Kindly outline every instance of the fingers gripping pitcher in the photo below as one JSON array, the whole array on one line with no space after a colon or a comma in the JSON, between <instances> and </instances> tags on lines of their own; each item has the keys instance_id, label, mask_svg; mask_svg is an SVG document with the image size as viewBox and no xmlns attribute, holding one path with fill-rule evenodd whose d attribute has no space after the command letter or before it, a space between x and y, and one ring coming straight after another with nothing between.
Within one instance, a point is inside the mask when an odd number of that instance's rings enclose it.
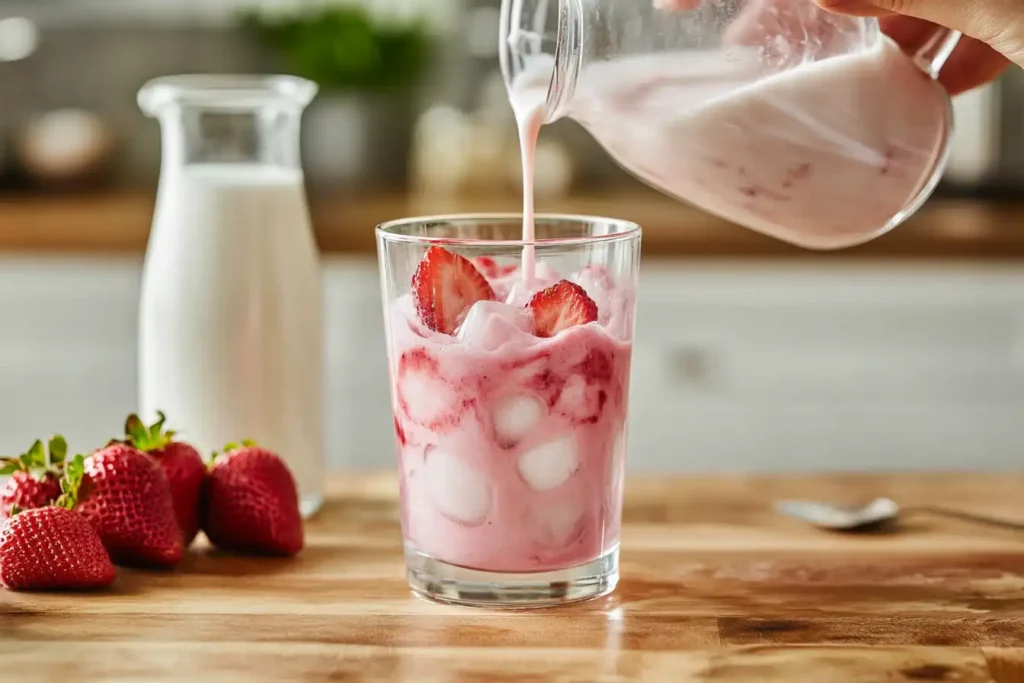
<instances>
[{"instance_id":1,"label":"fingers gripping pitcher","mask_svg":"<svg viewBox=\"0 0 1024 683\"><path fill-rule=\"evenodd\" d=\"M880 31L878 20L835 15L808 0L503 0L500 51L504 76L516 111L540 111L544 123L568 116L583 125L622 166L653 187L748 228L807 248L832 249L863 243L899 225L925 201L937 185L947 157L952 119L950 99L935 77L960 35L940 28L910 57Z\"/></svg>"}]
</instances>

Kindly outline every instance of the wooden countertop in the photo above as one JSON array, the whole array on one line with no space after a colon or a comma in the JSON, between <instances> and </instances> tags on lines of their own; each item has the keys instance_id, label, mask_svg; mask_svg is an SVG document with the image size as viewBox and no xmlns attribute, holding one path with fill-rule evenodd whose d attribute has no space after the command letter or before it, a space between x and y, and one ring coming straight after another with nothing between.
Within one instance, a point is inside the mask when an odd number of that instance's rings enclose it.
<instances>
[{"instance_id":1,"label":"wooden countertop","mask_svg":"<svg viewBox=\"0 0 1024 683\"><path fill-rule=\"evenodd\" d=\"M199 547L176 573L121 572L114 590L100 595L0 593L0 680L21 682L198 680L207 683L227 681L586 681L856 683L932 681L1010 683L1024 681L1024 534L924 516L911 518L901 531L884 535L842 536L813 530L770 512L771 500L799 496L851 502L885 494L905 504L940 503L963 510L1023 518L1024 475L917 474L867 476L632 478L627 482L621 582L615 593L598 601L540 612L502 613L437 605L411 597L404 582L393 476L384 474L336 478L324 511L308 526L308 549L295 560L259 560L224 557Z\"/></svg>"},{"instance_id":2,"label":"wooden countertop","mask_svg":"<svg viewBox=\"0 0 1024 683\"><path fill-rule=\"evenodd\" d=\"M1024 259L1024 204L997 204L974 201L933 200L912 219L889 234L860 247L827 253L806 251L757 234L671 200L652 191L640 190L615 194L538 202L538 209L549 212L578 213L614 216L636 221L644 227L644 253L649 256L694 257L736 257L820 259L935 258L952 259ZM97 196L12 195L0 198L0 251L113 252L143 253L153 210L153 197L147 194L118 194ZM328 253L374 253L373 227L382 221L408 216L479 211L517 211L521 198L510 196L419 199L402 193L343 198L314 197L311 202L313 219L321 249Z\"/></svg>"}]
</instances>

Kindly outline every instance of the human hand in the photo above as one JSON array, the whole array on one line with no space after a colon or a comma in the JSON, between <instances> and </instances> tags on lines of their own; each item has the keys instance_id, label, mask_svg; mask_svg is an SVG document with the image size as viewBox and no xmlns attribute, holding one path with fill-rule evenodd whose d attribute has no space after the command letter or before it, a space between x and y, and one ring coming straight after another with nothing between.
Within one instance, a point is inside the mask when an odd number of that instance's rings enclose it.
<instances>
[{"instance_id":1,"label":"human hand","mask_svg":"<svg viewBox=\"0 0 1024 683\"><path fill-rule=\"evenodd\" d=\"M813 0L830 13L817 12L810 0L749 0L723 36L727 41L745 43L759 37L767 47L780 43L762 40L767 36L777 35L797 41L804 39L812 31L818 44L827 54L830 41L842 35L841 23L848 16L873 16L878 18L883 31L908 53L916 52L933 36L939 25L961 31L965 34L941 70L939 80L953 96L995 79L1013 62L1024 67L1024 0L865 0ZM654 0L659 7L686 10L694 9L711 0Z\"/></svg>"},{"instance_id":2,"label":"human hand","mask_svg":"<svg viewBox=\"0 0 1024 683\"><path fill-rule=\"evenodd\" d=\"M823 7L834 12L848 15L878 17L883 30L906 50L913 51L923 45L938 25L963 32L964 36L942 69L938 80L954 95L993 80L1013 62L1024 68L1024 3L1020 0L815 0Z\"/></svg>"}]
</instances>

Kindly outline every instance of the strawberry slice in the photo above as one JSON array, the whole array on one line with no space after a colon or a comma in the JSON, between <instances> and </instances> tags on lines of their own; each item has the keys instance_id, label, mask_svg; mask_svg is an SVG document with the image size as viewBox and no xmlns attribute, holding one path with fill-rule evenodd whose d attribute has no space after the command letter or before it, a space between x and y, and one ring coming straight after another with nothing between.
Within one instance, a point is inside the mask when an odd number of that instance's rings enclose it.
<instances>
[{"instance_id":1,"label":"strawberry slice","mask_svg":"<svg viewBox=\"0 0 1024 683\"><path fill-rule=\"evenodd\" d=\"M598 320L598 309L596 304L580 286L567 280L561 280L550 287L534 295L527 305L533 315L533 332L536 336L544 338L551 337L568 328L593 322Z\"/></svg>"},{"instance_id":2,"label":"strawberry slice","mask_svg":"<svg viewBox=\"0 0 1024 683\"><path fill-rule=\"evenodd\" d=\"M478 301L494 299L494 293L488 282L469 260L435 245L426 251L412 279L412 292L417 312L423 324L434 331L452 335L470 307Z\"/></svg>"}]
</instances>

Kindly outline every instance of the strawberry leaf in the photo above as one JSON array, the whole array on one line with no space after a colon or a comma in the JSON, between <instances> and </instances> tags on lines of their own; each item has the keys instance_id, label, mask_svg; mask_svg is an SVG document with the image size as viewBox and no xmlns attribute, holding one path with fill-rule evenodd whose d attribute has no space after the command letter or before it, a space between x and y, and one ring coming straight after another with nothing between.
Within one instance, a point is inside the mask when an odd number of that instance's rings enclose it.
<instances>
[{"instance_id":1,"label":"strawberry leaf","mask_svg":"<svg viewBox=\"0 0 1024 683\"><path fill-rule=\"evenodd\" d=\"M152 437L158 437L162 433L164 424L166 423L166 415L161 411L157 411L157 421L150 426L149 432Z\"/></svg>"},{"instance_id":2,"label":"strawberry leaf","mask_svg":"<svg viewBox=\"0 0 1024 683\"><path fill-rule=\"evenodd\" d=\"M174 431L164 431L163 427L166 421L166 415L158 410L157 415L158 419L148 428L136 414L129 415L125 424L125 430L126 440L137 449L146 452L158 450L170 443L174 434Z\"/></svg>"},{"instance_id":3,"label":"strawberry leaf","mask_svg":"<svg viewBox=\"0 0 1024 683\"><path fill-rule=\"evenodd\" d=\"M27 469L45 469L47 465L46 450L41 440L36 440L25 454L21 458Z\"/></svg>"},{"instance_id":4,"label":"strawberry leaf","mask_svg":"<svg viewBox=\"0 0 1024 683\"><path fill-rule=\"evenodd\" d=\"M134 440L136 438L141 441L148 439L148 430L142 420L135 414L130 414L126 420L124 430L126 435Z\"/></svg>"},{"instance_id":5,"label":"strawberry leaf","mask_svg":"<svg viewBox=\"0 0 1024 683\"><path fill-rule=\"evenodd\" d=\"M69 509L73 509L77 503L79 490L84 473L84 462L85 456L81 454L77 454L66 464L64 475L61 479L60 483L62 494L57 500L55 505Z\"/></svg>"},{"instance_id":6,"label":"strawberry leaf","mask_svg":"<svg viewBox=\"0 0 1024 683\"><path fill-rule=\"evenodd\" d=\"M22 469L20 462L18 459L5 458L0 460L0 476L12 475Z\"/></svg>"},{"instance_id":7,"label":"strawberry leaf","mask_svg":"<svg viewBox=\"0 0 1024 683\"><path fill-rule=\"evenodd\" d=\"M49 441L49 465L59 465L64 462L67 454L67 443L65 438L60 435L54 435Z\"/></svg>"},{"instance_id":8,"label":"strawberry leaf","mask_svg":"<svg viewBox=\"0 0 1024 683\"><path fill-rule=\"evenodd\" d=\"M22 512L22 508L20 508L17 504L13 504L10 509L9 516L11 518Z\"/></svg>"},{"instance_id":9,"label":"strawberry leaf","mask_svg":"<svg viewBox=\"0 0 1024 683\"><path fill-rule=\"evenodd\" d=\"M161 411L157 411L158 420L150 427L149 433L152 440L160 442L161 447L172 441L176 432L173 430L165 430L164 426L166 422L166 415Z\"/></svg>"}]
</instances>

